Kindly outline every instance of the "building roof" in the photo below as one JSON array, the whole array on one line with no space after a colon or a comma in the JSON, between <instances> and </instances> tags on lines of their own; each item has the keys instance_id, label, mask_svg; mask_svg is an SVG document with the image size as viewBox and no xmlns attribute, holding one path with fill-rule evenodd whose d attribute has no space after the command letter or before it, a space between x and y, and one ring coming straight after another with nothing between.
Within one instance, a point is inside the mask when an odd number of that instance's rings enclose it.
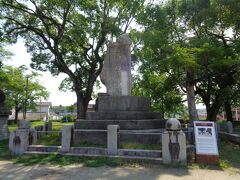
<instances>
[{"instance_id":1,"label":"building roof","mask_svg":"<svg viewBox=\"0 0 240 180\"><path fill-rule=\"evenodd\" d=\"M50 102L37 102L35 103L39 106L48 106L52 107L52 103Z\"/></svg>"}]
</instances>

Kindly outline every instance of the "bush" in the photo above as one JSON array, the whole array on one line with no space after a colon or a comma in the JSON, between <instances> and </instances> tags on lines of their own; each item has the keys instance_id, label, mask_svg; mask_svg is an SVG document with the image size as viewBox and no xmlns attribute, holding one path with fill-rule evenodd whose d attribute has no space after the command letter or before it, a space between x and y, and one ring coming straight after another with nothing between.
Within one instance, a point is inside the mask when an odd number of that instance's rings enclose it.
<instances>
[{"instance_id":1,"label":"bush","mask_svg":"<svg viewBox=\"0 0 240 180\"><path fill-rule=\"evenodd\" d=\"M76 117L72 115L66 115L62 117L61 121L64 122L71 122L75 121Z\"/></svg>"}]
</instances>

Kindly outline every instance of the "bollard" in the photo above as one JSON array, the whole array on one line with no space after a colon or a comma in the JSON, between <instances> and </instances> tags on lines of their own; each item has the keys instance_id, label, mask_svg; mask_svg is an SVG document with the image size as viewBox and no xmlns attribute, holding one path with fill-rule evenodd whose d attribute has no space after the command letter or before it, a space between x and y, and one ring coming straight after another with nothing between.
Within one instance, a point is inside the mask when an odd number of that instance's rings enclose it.
<instances>
[{"instance_id":1,"label":"bollard","mask_svg":"<svg viewBox=\"0 0 240 180\"><path fill-rule=\"evenodd\" d=\"M119 125L108 125L107 130L107 150L109 155L117 155L118 153L118 142L119 138L118 137L118 133L120 128Z\"/></svg>"}]
</instances>

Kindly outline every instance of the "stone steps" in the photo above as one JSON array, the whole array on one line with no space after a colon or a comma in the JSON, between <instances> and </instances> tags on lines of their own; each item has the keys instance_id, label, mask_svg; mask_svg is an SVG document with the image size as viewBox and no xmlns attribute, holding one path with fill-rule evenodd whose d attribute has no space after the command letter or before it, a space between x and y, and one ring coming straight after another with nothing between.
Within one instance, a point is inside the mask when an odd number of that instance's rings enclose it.
<instances>
[{"instance_id":1,"label":"stone steps","mask_svg":"<svg viewBox=\"0 0 240 180\"><path fill-rule=\"evenodd\" d=\"M103 157L116 158L120 158L128 160L141 160L159 164L160 163L162 162L162 158L160 157L150 157L134 156L130 156L114 155L109 155L93 154L86 154L70 153L60 153L58 154L70 156L85 157ZM56 154L52 152L47 152L31 151L27 151L23 154L28 154L33 155L38 154L43 155L52 154Z\"/></svg>"},{"instance_id":2,"label":"stone steps","mask_svg":"<svg viewBox=\"0 0 240 180\"><path fill-rule=\"evenodd\" d=\"M160 129L164 128L166 120L154 119L143 119L141 120L76 120L74 127L76 129L107 129L107 126L110 125L119 125L121 130L135 130L154 129Z\"/></svg>"},{"instance_id":3,"label":"stone steps","mask_svg":"<svg viewBox=\"0 0 240 180\"><path fill-rule=\"evenodd\" d=\"M65 155L78 156L98 157L111 157L116 158L135 159L139 159L152 160L161 161L162 153L160 150L155 150L135 149L118 149L118 155L108 155L107 150L106 148L88 147L71 147L70 152L68 153L61 153L60 150L60 146L52 146L34 145L30 145L25 153L26 154L54 154L56 153Z\"/></svg>"},{"instance_id":4,"label":"stone steps","mask_svg":"<svg viewBox=\"0 0 240 180\"><path fill-rule=\"evenodd\" d=\"M143 119L147 120L156 119L162 120L162 114L157 112L148 112L130 111L110 111L108 112L87 112L86 116L86 120L145 120Z\"/></svg>"},{"instance_id":5,"label":"stone steps","mask_svg":"<svg viewBox=\"0 0 240 180\"><path fill-rule=\"evenodd\" d=\"M43 152L57 152L59 151L61 146L52 146L38 145L29 145L27 149L27 151Z\"/></svg>"}]
</instances>

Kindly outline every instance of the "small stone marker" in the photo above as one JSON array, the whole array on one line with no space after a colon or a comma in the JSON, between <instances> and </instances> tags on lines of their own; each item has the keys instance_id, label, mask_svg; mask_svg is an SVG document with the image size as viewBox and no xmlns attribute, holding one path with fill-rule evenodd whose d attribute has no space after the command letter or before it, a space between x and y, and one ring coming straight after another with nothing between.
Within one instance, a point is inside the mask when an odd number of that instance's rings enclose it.
<instances>
[{"instance_id":1,"label":"small stone marker","mask_svg":"<svg viewBox=\"0 0 240 180\"><path fill-rule=\"evenodd\" d=\"M107 144L108 154L110 155L114 155L118 154L118 133L120 128L119 125L108 125L107 130L108 130L107 133Z\"/></svg>"},{"instance_id":2,"label":"small stone marker","mask_svg":"<svg viewBox=\"0 0 240 180\"><path fill-rule=\"evenodd\" d=\"M37 142L37 131L35 129L31 128L29 132L29 145L35 145Z\"/></svg>"},{"instance_id":3,"label":"small stone marker","mask_svg":"<svg viewBox=\"0 0 240 180\"><path fill-rule=\"evenodd\" d=\"M231 121L227 121L225 125L226 129L226 132L232 134L234 131L233 125Z\"/></svg>"},{"instance_id":4,"label":"small stone marker","mask_svg":"<svg viewBox=\"0 0 240 180\"><path fill-rule=\"evenodd\" d=\"M18 123L18 128L21 129L30 129L31 125L30 126L30 121L25 119L21 120L19 120Z\"/></svg>"},{"instance_id":5,"label":"small stone marker","mask_svg":"<svg viewBox=\"0 0 240 180\"><path fill-rule=\"evenodd\" d=\"M52 130L52 121L45 121L44 125L45 129L45 131L53 131ZM47 132L45 133L48 134Z\"/></svg>"},{"instance_id":6,"label":"small stone marker","mask_svg":"<svg viewBox=\"0 0 240 180\"><path fill-rule=\"evenodd\" d=\"M187 163L186 144L186 138L184 133L181 129L181 125L179 121L178 120L174 118L170 118L166 123L166 129L163 134L162 137L162 151L163 163L167 164L174 163L179 163L184 165Z\"/></svg>"},{"instance_id":7,"label":"small stone marker","mask_svg":"<svg viewBox=\"0 0 240 180\"><path fill-rule=\"evenodd\" d=\"M64 125L62 131L62 136L61 143L62 147L61 145L61 150L59 150L63 153L66 153L70 151L71 143L72 136L72 132L73 126L71 125Z\"/></svg>"}]
</instances>

